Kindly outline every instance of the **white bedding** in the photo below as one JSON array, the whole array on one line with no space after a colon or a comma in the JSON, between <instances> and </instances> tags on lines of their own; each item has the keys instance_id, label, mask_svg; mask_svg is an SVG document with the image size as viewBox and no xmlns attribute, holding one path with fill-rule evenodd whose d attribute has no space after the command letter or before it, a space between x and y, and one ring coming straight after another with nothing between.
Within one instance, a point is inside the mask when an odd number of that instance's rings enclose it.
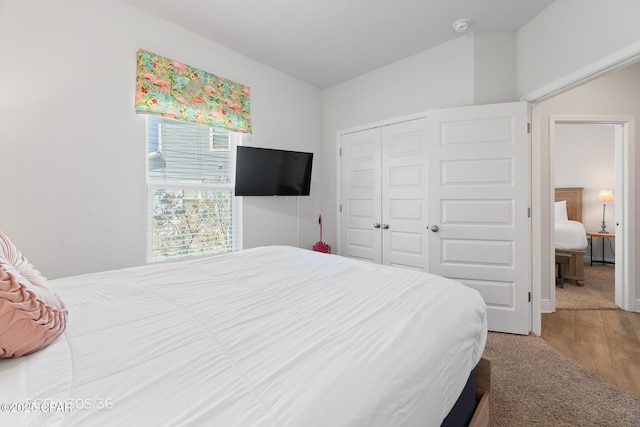
<instances>
[{"instance_id":1,"label":"white bedding","mask_svg":"<svg viewBox=\"0 0 640 427\"><path fill-rule=\"evenodd\" d=\"M555 229L554 238L555 248L559 249L576 250L585 250L588 245L586 230L583 224L580 222L569 220L561 220L555 219Z\"/></svg>"},{"instance_id":2,"label":"white bedding","mask_svg":"<svg viewBox=\"0 0 640 427\"><path fill-rule=\"evenodd\" d=\"M487 330L485 305L478 292L453 281L425 273L360 262L338 256L281 246L257 248L213 257L84 275L49 281L69 309L69 321L66 332L46 349L20 359L0 360L0 426L71 426L195 425L218 426L439 426L464 386L470 372L482 356Z\"/></svg>"}]
</instances>

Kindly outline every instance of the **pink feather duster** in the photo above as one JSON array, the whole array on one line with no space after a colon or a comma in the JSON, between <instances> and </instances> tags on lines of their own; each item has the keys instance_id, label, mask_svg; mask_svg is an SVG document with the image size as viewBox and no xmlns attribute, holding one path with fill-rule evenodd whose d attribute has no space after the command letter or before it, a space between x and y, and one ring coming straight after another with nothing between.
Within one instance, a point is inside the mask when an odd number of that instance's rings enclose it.
<instances>
[{"instance_id":1,"label":"pink feather duster","mask_svg":"<svg viewBox=\"0 0 640 427\"><path fill-rule=\"evenodd\" d=\"M326 253L331 253L331 246L322 241L322 215L320 214L318 219L320 227L320 241L316 242L313 246L312 248L314 251Z\"/></svg>"}]
</instances>

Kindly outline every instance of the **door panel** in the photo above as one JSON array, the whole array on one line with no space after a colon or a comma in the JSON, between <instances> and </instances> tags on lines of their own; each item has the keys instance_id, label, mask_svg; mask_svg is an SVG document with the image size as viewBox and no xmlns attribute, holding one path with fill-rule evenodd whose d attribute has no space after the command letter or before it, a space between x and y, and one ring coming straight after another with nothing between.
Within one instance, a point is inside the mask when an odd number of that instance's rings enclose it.
<instances>
[{"instance_id":1,"label":"door panel","mask_svg":"<svg viewBox=\"0 0 640 427\"><path fill-rule=\"evenodd\" d=\"M485 200L481 201L477 200L446 200L441 202L442 208L442 213L441 224L451 224L464 223L478 225L494 225L513 226L513 201L505 200Z\"/></svg>"},{"instance_id":2,"label":"door panel","mask_svg":"<svg viewBox=\"0 0 640 427\"><path fill-rule=\"evenodd\" d=\"M479 291L487 304L489 330L525 334L530 331L530 220L528 215L530 204L530 146L527 132L528 108L526 102L435 110L429 112L429 221L438 228L429 234L429 271L458 281Z\"/></svg>"},{"instance_id":3,"label":"door panel","mask_svg":"<svg viewBox=\"0 0 640 427\"><path fill-rule=\"evenodd\" d=\"M513 182L513 167L511 159L484 159L480 160L446 161L441 163L442 176L441 181L443 185L456 185L465 184L471 186L479 186L487 184L498 185L511 185Z\"/></svg>"},{"instance_id":4,"label":"door panel","mask_svg":"<svg viewBox=\"0 0 640 427\"><path fill-rule=\"evenodd\" d=\"M381 246L381 228L374 228L374 223L381 223L381 175L380 132L378 128L343 135L341 139L341 183L342 200L341 243L340 254L377 263L382 263Z\"/></svg>"},{"instance_id":5,"label":"door panel","mask_svg":"<svg viewBox=\"0 0 640 427\"><path fill-rule=\"evenodd\" d=\"M426 263L426 241L427 209L426 205L427 183L426 163L427 159L427 119L419 119L382 127L382 134L382 212L383 226L389 226L382 230L382 257L385 264L424 270Z\"/></svg>"},{"instance_id":6,"label":"door panel","mask_svg":"<svg viewBox=\"0 0 640 427\"><path fill-rule=\"evenodd\" d=\"M514 290L515 287L513 282L486 281L470 279L457 279L462 283L475 289L482 289L482 295L487 305L493 307L502 308L508 310L513 310Z\"/></svg>"}]
</instances>

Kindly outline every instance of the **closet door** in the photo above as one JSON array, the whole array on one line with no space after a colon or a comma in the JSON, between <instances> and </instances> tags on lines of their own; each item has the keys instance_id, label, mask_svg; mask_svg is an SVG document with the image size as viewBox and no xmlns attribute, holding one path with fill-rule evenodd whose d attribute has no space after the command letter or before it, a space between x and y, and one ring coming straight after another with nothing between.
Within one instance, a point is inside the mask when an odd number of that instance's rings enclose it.
<instances>
[{"instance_id":1,"label":"closet door","mask_svg":"<svg viewBox=\"0 0 640 427\"><path fill-rule=\"evenodd\" d=\"M375 128L343 135L341 139L341 204L340 255L347 256L382 264L381 237L381 140L379 128Z\"/></svg>"},{"instance_id":2,"label":"closet door","mask_svg":"<svg viewBox=\"0 0 640 427\"><path fill-rule=\"evenodd\" d=\"M427 119L418 119L342 135L341 140L341 223L340 254L377 263L424 270L427 261L426 246L426 194L427 188L426 177Z\"/></svg>"},{"instance_id":3,"label":"closet door","mask_svg":"<svg viewBox=\"0 0 640 427\"><path fill-rule=\"evenodd\" d=\"M426 164L427 158L427 119L423 118L382 127L382 143L381 147L382 159L382 259L384 264L425 270L427 258L426 250L427 180Z\"/></svg>"}]
</instances>

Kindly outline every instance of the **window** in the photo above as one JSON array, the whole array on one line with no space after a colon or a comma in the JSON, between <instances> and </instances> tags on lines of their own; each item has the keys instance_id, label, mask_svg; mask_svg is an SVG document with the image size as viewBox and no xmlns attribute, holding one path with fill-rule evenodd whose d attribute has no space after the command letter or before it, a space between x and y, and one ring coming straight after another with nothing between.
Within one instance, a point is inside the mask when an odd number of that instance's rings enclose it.
<instances>
[{"instance_id":1,"label":"window","mask_svg":"<svg viewBox=\"0 0 640 427\"><path fill-rule=\"evenodd\" d=\"M241 141L241 134L222 129L182 122L156 116L147 116L147 140L148 162L147 182L148 196L148 258L151 262L232 251L239 248L239 205L233 195L235 172L235 148Z\"/></svg>"}]
</instances>

